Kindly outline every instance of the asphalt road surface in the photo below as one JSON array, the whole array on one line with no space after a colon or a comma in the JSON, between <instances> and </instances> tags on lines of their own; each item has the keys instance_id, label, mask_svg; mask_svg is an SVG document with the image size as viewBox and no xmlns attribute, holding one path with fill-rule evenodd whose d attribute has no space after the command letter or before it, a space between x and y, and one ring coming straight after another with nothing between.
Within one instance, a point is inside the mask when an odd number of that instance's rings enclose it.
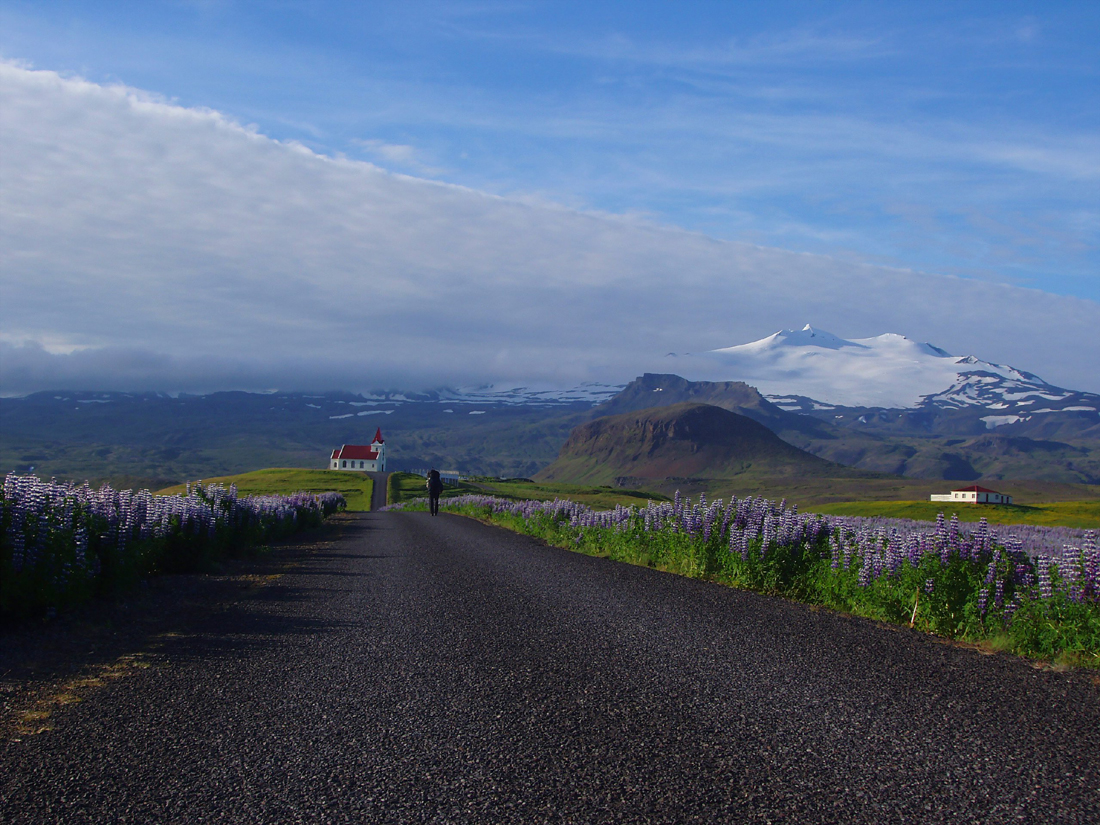
<instances>
[{"instance_id":1,"label":"asphalt road surface","mask_svg":"<svg viewBox=\"0 0 1100 825\"><path fill-rule=\"evenodd\" d=\"M202 618L189 634L164 640L152 667L130 669L54 715L53 730L0 744L0 822L575 822L1100 823L1100 688L1086 675L1051 672L1007 656L986 656L915 634L701 582L562 551L456 516L385 512L347 516L328 529L331 540L301 557L284 575Z\"/></svg>"},{"instance_id":2,"label":"asphalt road surface","mask_svg":"<svg viewBox=\"0 0 1100 825\"><path fill-rule=\"evenodd\" d=\"M386 472L367 473L373 480L372 492L371 511L378 511L386 505L387 484L390 473Z\"/></svg>"}]
</instances>

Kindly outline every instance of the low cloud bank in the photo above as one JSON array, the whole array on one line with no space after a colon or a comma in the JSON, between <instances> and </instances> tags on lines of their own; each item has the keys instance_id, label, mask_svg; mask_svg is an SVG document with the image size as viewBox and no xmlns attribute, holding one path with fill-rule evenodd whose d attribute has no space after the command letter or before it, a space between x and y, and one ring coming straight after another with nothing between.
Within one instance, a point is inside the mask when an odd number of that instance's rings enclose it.
<instances>
[{"instance_id":1,"label":"low cloud bank","mask_svg":"<svg viewBox=\"0 0 1100 825\"><path fill-rule=\"evenodd\" d=\"M996 284L840 262L824 257L718 241L684 231L502 198L388 173L369 164L322 156L257 134L215 112L186 109L125 87L107 87L0 63L0 108L5 112L0 142L0 279L0 391L7 394L54 388L187 390L417 387L488 382L571 384L586 380L626 381L643 370L675 370L666 354L736 345L806 321L851 339L892 331L1032 371L1062 386L1099 391L1098 303Z\"/></svg>"}]
</instances>

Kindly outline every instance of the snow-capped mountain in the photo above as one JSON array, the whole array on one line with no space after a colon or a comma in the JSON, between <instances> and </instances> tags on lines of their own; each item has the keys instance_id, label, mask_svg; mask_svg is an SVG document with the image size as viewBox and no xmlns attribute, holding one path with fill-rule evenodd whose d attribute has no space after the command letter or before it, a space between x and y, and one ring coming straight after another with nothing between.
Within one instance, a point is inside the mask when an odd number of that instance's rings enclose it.
<instances>
[{"instance_id":1,"label":"snow-capped mountain","mask_svg":"<svg viewBox=\"0 0 1100 825\"><path fill-rule=\"evenodd\" d=\"M990 414L982 419L990 429L1052 412L1098 412L1100 396L1057 388L1034 374L969 356L959 357L933 345L890 333L871 338L848 340L807 325L800 330L784 330L757 341L690 356L683 364L712 378L717 371L725 380L740 380L757 387L770 400L787 410L820 413L833 407L899 409L972 410L978 408Z\"/></svg>"}]
</instances>

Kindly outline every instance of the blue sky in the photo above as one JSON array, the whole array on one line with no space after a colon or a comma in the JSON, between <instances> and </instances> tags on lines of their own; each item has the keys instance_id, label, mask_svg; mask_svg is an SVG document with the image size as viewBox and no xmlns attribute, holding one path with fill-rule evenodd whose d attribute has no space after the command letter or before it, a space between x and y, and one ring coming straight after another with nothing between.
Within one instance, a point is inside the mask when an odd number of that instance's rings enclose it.
<instances>
[{"instance_id":1,"label":"blue sky","mask_svg":"<svg viewBox=\"0 0 1100 825\"><path fill-rule=\"evenodd\" d=\"M135 90L182 109L206 109L282 144L299 143L320 157L364 161L385 170L502 197L515 204L695 233L705 238L828 257L834 263L915 271L1084 300L1066 313L1095 317L1100 290L1100 11L1098 3L412 3L1 2L0 57L23 67ZM788 327L809 321L849 338L896 331L991 358L1019 358L1018 350L996 346L984 328L952 338L917 307L908 328L886 330L829 309L825 321L793 298ZM64 319L16 324L10 341L35 341L60 352L76 347L146 346L138 337L118 341L104 330L65 336ZM731 345L774 330L777 311L706 335L702 345ZM1051 351L1021 368L1038 369L1056 358ZM1026 292L1012 292L1005 305L1026 305ZM117 143L103 153L121 156Z\"/></svg>"},{"instance_id":2,"label":"blue sky","mask_svg":"<svg viewBox=\"0 0 1100 825\"><path fill-rule=\"evenodd\" d=\"M367 159L383 167L501 194L532 196L591 210L637 214L713 236L1032 286L1100 300L1100 3L1081 3L454 3L3 3L2 5L0 53L46 68L158 92L184 105L215 108L276 138L298 140L319 152Z\"/></svg>"}]
</instances>

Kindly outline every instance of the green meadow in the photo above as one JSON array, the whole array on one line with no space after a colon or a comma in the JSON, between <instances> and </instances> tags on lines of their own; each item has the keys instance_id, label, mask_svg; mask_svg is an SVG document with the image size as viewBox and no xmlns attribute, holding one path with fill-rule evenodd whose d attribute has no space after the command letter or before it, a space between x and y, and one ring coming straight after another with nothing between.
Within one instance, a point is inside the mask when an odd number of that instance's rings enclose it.
<instances>
[{"instance_id":1,"label":"green meadow","mask_svg":"<svg viewBox=\"0 0 1100 825\"><path fill-rule=\"evenodd\" d=\"M588 505L596 509L611 509L618 505L645 506L646 501L662 501L669 500L664 496L656 493L607 487L551 483L539 483L524 479L503 479L480 477L444 488L443 497L451 497L471 494L491 495L513 500L544 500L567 499ZM392 504L426 496L425 479L418 475L396 472L390 475L386 501Z\"/></svg>"},{"instance_id":2,"label":"green meadow","mask_svg":"<svg viewBox=\"0 0 1100 825\"><path fill-rule=\"evenodd\" d=\"M983 518L994 524L1021 524L1089 529L1100 529L1100 501L1047 502L1028 505L988 505L984 504L956 505L946 502L916 501L854 501L816 505L805 509L813 512L830 515L895 518L931 521L942 511L948 519L957 514L961 522L976 522Z\"/></svg>"},{"instance_id":3,"label":"green meadow","mask_svg":"<svg viewBox=\"0 0 1100 825\"><path fill-rule=\"evenodd\" d=\"M955 513L962 522L976 522L983 517L994 524L1026 524L1100 530L1100 501L1037 502L1025 505L962 505L925 501L887 501L858 500L811 504L803 510L831 515L897 518L932 521L942 511L948 519ZM569 499L599 509L610 509L617 505L644 506L647 500L663 501L669 498L661 493L608 487L536 482L524 479L502 479L482 477L444 488L444 497L472 494L486 494L514 500L538 500ZM209 483L236 484L242 494L286 494L298 491L315 492L340 492L348 500L348 511L369 511L373 480L365 474L286 468L272 468L234 475L202 479ZM387 503L395 503L426 496L424 477L395 471L389 475ZM185 492L184 484L159 490L163 494ZM773 496L782 490L769 491Z\"/></svg>"},{"instance_id":4,"label":"green meadow","mask_svg":"<svg viewBox=\"0 0 1100 825\"><path fill-rule=\"evenodd\" d=\"M348 511L369 511L373 486L373 479L366 474L325 470L284 468L271 468L235 475L201 479L205 484L220 483L226 486L236 484L240 495L285 495L299 491L313 493L336 492L345 496ZM183 494L187 485L177 485L160 490L158 494Z\"/></svg>"}]
</instances>

